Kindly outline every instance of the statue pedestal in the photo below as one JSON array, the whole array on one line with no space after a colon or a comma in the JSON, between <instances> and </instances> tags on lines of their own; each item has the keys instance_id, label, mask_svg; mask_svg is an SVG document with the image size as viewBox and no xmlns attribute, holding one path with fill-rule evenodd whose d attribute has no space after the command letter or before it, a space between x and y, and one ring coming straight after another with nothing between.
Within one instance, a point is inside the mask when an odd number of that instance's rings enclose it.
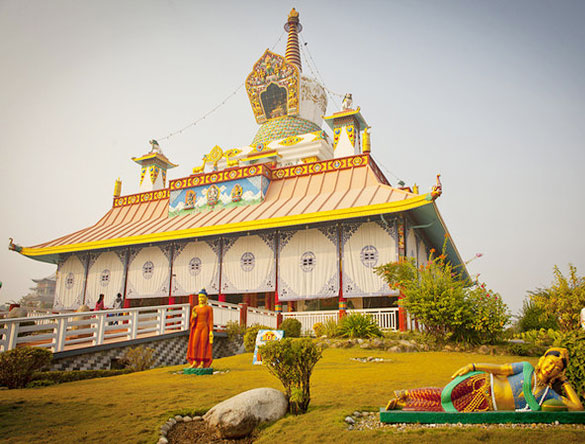
<instances>
[{"instance_id":1,"label":"statue pedestal","mask_svg":"<svg viewBox=\"0 0 585 444\"><path fill-rule=\"evenodd\" d=\"M184 368L183 370L183 374L194 375L212 375L214 370L212 369L214 368Z\"/></svg>"},{"instance_id":2,"label":"statue pedestal","mask_svg":"<svg viewBox=\"0 0 585 444\"><path fill-rule=\"evenodd\" d=\"M523 412L507 411L474 412L464 413L431 412L409 411L393 410L387 411L383 408L380 408L380 421L383 423L400 423L443 424L448 423L477 424L487 423L491 424L508 423L555 423L556 420L561 424L585 424L585 412L546 412L540 411L536 412L528 411Z\"/></svg>"}]
</instances>

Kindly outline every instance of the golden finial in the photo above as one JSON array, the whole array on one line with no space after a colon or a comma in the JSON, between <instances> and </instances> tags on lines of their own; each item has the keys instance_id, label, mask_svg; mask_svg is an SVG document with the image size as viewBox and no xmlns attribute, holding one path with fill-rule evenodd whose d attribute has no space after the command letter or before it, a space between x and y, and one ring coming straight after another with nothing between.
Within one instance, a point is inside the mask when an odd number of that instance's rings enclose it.
<instances>
[{"instance_id":1,"label":"golden finial","mask_svg":"<svg viewBox=\"0 0 585 444\"><path fill-rule=\"evenodd\" d=\"M371 143L369 131L368 132L369 128L368 126L364 131L363 136L363 147L362 152L365 153L370 153L371 149Z\"/></svg>"},{"instance_id":2,"label":"golden finial","mask_svg":"<svg viewBox=\"0 0 585 444\"><path fill-rule=\"evenodd\" d=\"M302 72L300 53L300 49L298 39L298 33L302 31L302 26L299 21L299 13L293 8L289 14L287 22L284 26L285 31L288 32L288 36L285 54L285 59L287 63L295 65Z\"/></svg>"},{"instance_id":3,"label":"golden finial","mask_svg":"<svg viewBox=\"0 0 585 444\"><path fill-rule=\"evenodd\" d=\"M119 177L115 182L114 192L114 196L115 198L120 197L122 188L122 182Z\"/></svg>"}]
</instances>

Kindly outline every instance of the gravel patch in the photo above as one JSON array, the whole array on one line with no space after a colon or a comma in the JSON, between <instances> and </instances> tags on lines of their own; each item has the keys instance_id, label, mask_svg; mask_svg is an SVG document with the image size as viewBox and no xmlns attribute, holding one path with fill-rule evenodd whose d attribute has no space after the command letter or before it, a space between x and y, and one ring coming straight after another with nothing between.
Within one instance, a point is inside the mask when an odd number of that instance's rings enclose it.
<instances>
[{"instance_id":1,"label":"gravel patch","mask_svg":"<svg viewBox=\"0 0 585 444\"><path fill-rule=\"evenodd\" d=\"M452 428L465 429L475 428L484 429L521 429L544 430L554 428L558 430L576 430L585 431L585 424L560 424L557 422L550 424L463 424L459 423L453 424L416 424L406 423L388 424L380 422L379 417L379 412L356 412L346 418L347 430L370 430L377 429L398 432L405 432L424 429L448 429ZM354 422L347 421L347 418L351 418Z\"/></svg>"}]
</instances>

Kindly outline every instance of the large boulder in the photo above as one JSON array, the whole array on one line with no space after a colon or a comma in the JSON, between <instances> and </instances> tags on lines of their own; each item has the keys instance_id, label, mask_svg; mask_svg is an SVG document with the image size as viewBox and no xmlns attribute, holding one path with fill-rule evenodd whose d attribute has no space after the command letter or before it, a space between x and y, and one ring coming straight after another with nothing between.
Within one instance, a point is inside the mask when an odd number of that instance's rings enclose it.
<instances>
[{"instance_id":1,"label":"large boulder","mask_svg":"<svg viewBox=\"0 0 585 444\"><path fill-rule=\"evenodd\" d=\"M209 427L217 431L218 438L237 438L249 435L258 424L265 422L275 421L283 417L286 413L288 405L285 395L276 389L268 388L257 388L241 393L218 404L208 411L203 418Z\"/></svg>"}]
</instances>

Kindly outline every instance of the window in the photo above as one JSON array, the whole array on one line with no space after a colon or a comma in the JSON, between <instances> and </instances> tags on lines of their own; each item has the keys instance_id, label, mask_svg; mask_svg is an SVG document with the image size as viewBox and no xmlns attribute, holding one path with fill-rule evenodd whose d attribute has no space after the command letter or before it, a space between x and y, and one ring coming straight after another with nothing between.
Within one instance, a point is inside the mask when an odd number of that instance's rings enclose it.
<instances>
[{"instance_id":1,"label":"window","mask_svg":"<svg viewBox=\"0 0 585 444\"><path fill-rule=\"evenodd\" d=\"M143 276L145 279L149 279L152 278L153 275L154 265L151 261L146 261L148 262L145 262L142 268L143 272Z\"/></svg>"},{"instance_id":2,"label":"window","mask_svg":"<svg viewBox=\"0 0 585 444\"><path fill-rule=\"evenodd\" d=\"M306 252L301 255L300 265L301 269L305 272L310 272L314 269L315 263L316 258L313 252L309 251Z\"/></svg>"},{"instance_id":3,"label":"window","mask_svg":"<svg viewBox=\"0 0 585 444\"><path fill-rule=\"evenodd\" d=\"M241 267L243 271L248 272L252 271L255 265L255 258L252 252L246 252L241 256L240 263Z\"/></svg>"}]
</instances>

